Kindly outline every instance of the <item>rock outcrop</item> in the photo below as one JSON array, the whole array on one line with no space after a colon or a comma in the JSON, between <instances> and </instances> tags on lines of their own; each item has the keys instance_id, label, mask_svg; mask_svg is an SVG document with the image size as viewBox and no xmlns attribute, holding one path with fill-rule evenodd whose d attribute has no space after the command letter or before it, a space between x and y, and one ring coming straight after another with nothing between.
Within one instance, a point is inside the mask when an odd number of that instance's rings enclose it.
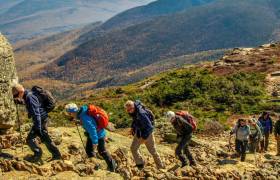
<instances>
[{"instance_id":1,"label":"rock outcrop","mask_svg":"<svg viewBox=\"0 0 280 180\"><path fill-rule=\"evenodd\" d=\"M4 36L0 34L0 131L4 131L11 128L14 124L16 117L16 110L15 106L13 102L11 90L11 84L16 81L17 81L15 65L12 48L5 37Z\"/></svg>"}]
</instances>

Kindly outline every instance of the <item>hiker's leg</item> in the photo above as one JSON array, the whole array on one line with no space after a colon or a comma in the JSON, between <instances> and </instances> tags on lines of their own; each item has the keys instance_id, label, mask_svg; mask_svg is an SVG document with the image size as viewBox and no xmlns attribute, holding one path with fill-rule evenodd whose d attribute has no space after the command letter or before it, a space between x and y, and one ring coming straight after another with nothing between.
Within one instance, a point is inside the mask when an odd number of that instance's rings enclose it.
<instances>
[{"instance_id":1,"label":"hiker's leg","mask_svg":"<svg viewBox=\"0 0 280 180\"><path fill-rule=\"evenodd\" d=\"M113 162L114 164L114 161L111 156L106 149L105 144L105 138L102 138L98 140L98 148L97 146L98 152L103 158L106 162L109 169L112 170L115 168Z\"/></svg>"},{"instance_id":2,"label":"hiker's leg","mask_svg":"<svg viewBox=\"0 0 280 180\"><path fill-rule=\"evenodd\" d=\"M241 141L237 140L235 142L236 147L235 148L238 155L239 157L241 154Z\"/></svg>"},{"instance_id":3,"label":"hiker's leg","mask_svg":"<svg viewBox=\"0 0 280 180\"><path fill-rule=\"evenodd\" d=\"M264 147L265 151L268 151L269 141L269 132L267 133L265 133L265 143Z\"/></svg>"},{"instance_id":4,"label":"hiker's leg","mask_svg":"<svg viewBox=\"0 0 280 180\"><path fill-rule=\"evenodd\" d=\"M157 168L164 168L164 166L160 157L156 149L155 140L153 133L147 138L147 139L145 144L148 150L153 157L155 162L157 166Z\"/></svg>"},{"instance_id":5,"label":"hiker's leg","mask_svg":"<svg viewBox=\"0 0 280 180\"><path fill-rule=\"evenodd\" d=\"M195 161L189 149L189 143L191 139L192 136L191 135L187 137L186 138L186 142L187 140L186 145L183 151L186 156L188 159L190 163L190 165L195 165Z\"/></svg>"},{"instance_id":6,"label":"hiker's leg","mask_svg":"<svg viewBox=\"0 0 280 180\"><path fill-rule=\"evenodd\" d=\"M144 161L139 151L139 148L141 144L140 143L139 137L138 139L135 135L134 137L130 148L134 159L137 166L138 165L144 165Z\"/></svg>"},{"instance_id":7,"label":"hiker's leg","mask_svg":"<svg viewBox=\"0 0 280 180\"><path fill-rule=\"evenodd\" d=\"M93 145L91 140L88 134L89 133L85 133L86 137L87 135L86 149L86 153L89 158L94 157L94 153L96 152L93 152Z\"/></svg>"},{"instance_id":8,"label":"hiker's leg","mask_svg":"<svg viewBox=\"0 0 280 180\"><path fill-rule=\"evenodd\" d=\"M188 142L188 138L185 137L187 136L183 136L180 141L177 147L176 148L175 153L177 157L178 157L182 164L182 166L188 165L187 164L187 162L186 157L183 153L182 151L184 150Z\"/></svg>"},{"instance_id":9,"label":"hiker's leg","mask_svg":"<svg viewBox=\"0 0 280 180\"><path fill-rule=\"evenodd\" d=\"M51 154L52 154L53 158L59 159L61 158L61 154L60 152L54 143L51 139L48 133L47 126L48 121L47 119L43 122L42 123L42 136L40 137L42 142L44 143Z\"/></svg>"},{"instance_id":10,"label":"hiker's leg","mask_svg":"<svg viewBox=\"0 0 280 180\"><path fill-rule=\"evenodd\" d=\"M256 138L252 137L250 137L249 149L250 153L255 153L256 151L256 140L257 142Z\"/></svg>"},{"instance_id":11,"label":"hiker's leg","mask_svg":"<svg viewBox=\"0 0 280 180\"><path fill-rule=\"evenodd\" d=\"M187 144L184 150L184 152L189 161L189 162L191 166L196 164L196 163L189 149L189 145Z\"/></svg>"},{"instance_id":12,"label":"hiker's leg","mask_svg":"<svg viewBox=\"0 0 280 180\"><path fill-rule=\"evenodd\" d=\"M260 149L261 147L260 151L263 152L264 152L265 142L265 137L264 135L260 143Z\"/></svg>"},{"instance_id":13,"label":"hiker's leg","mask_svg":"<svg viewBox=\"0 0 280 180\"><path fill-rule=\"evenodd\" d=\"M248 141L243 141L241 145L241 161L245 161L246 155L246 151L248 143Z\"/></svg>"},{"instance_id":14,"label":"hiker's leg","mask_svg":"<svg viewBox=\"0 0 280 180\"><path fill-rule=\"evenodd\" d=\"M34 128L32 128L28 135L26 140L28 145L30 148L34 153L34 157L41 158L42 156L42 149L41 149L36 141L36 137L38 137L38 136L34 130L32 129Z\"/></svg>"},{"instance_id":15,"label":"hiker's leg","mask_svg":"<svg viewBox=\"0 0 280 180\"><path fill-rule=\"evenodd\" d=\"M260 140L258 139L257 138L255 148L255 152L259 152L260 150Z\"/></svg>"}]
</instances>

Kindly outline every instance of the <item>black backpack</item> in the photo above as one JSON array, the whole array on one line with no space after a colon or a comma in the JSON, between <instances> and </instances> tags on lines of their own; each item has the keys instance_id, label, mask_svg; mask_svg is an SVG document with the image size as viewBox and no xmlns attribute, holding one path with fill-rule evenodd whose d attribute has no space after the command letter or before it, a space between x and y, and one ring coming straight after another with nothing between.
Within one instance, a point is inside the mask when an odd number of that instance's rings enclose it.
<instances>
[{"instance_id":1,"label":"black backpack","mask_svg":"<svg viewBox=\"0 0 280 180\"><path fill-rule=\"evenodd\" d=\"M155 116L151 110L146 108L144 108L148 115L151 122L154 127L155 124Z\"/></svg>"},{"instance_id":2,"label":"black backpack","mask_svg":"<svg viewBox=\"0 0 280 180\"><path fill-rule=\"evenodd\" d=\"M151 122L154 127L155 123L155 116L152 111L145 106L141 101L137 100L136 102L140 103L140 104L145 111L146 111Z\"/></svg>"},{"instance_id":3,"label":"black backpack","mask_svg":"<svg viewBox=\"0 0 280 180\"><path fill-rule=\"evenodd\" d=\"M52 111L55 107L56 101L55 99L49 91L45 90L42 88L38 86L33 86L31 90L34 95L38 98L43 107L48 113Z\"/></svg>"}]
</instances>

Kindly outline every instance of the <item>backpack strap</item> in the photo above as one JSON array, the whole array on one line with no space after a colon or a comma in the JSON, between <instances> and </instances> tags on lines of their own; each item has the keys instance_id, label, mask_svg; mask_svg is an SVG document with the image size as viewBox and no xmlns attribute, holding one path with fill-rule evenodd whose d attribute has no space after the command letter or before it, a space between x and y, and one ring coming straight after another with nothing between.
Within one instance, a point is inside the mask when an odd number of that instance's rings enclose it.
<instances>
[{"instance_id":1,"label":"backpack strap","mask_svg":"<svg viewBox=\"0 0 280 180\"><path fill-rule=\"evenodd\" d=\"M178 117L181 117L176 119L179 119L182 123L187 124L191 126L192 126L186 119L181 116Z\"/></svg>"}]
</instances>

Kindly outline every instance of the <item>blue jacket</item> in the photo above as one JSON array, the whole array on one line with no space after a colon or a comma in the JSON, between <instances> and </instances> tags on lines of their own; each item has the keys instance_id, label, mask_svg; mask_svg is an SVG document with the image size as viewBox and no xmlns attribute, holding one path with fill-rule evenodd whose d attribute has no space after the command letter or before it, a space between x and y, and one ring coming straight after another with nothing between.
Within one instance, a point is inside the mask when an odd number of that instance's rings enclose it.
<instances>
[{"instance_id":1,"label":"blue jacket","mask_svg":"<svg viewBox=\"0 0 280 180\"><path fill-rule=\"evenodd\" d=\"M32 118L33 122L33 128L38 131L41 132L42 128L41 126L42 122L43 121L47 119L48 115L48 114L45 109L44 109L39 101L39 100L31 91L25 90L23 98L25 102L26 108L28 112L28 117Z\"/></svg>"},{"instance_id":2,"label":"blue jacket","mask_svg":"<svg viewBox=\"0 0 280 180\"><path fill-rule=\"evenodd\" d=\"M97 131L97 124L95 120L92 116L89 116L87 112L88 112L88 107L85 105L81 107L78 114L78 119L80 119L82 123L82 126L89 135L90 139L91 139L93 144L98 144L98 140L104 138L106 135L106 133L105 129L100 129L102 130Z\"/></svg>"},{"instance_id":3,"label":"blue jacket","mask_svg":"<svg viewBox=\"0 0 280 180\"><path fill-rule=\"evenodd\" d=\"M259 120L258 120L262 127L262 129L264 134L271 133L272 133L273 128L273 124L271 119L270 117L266 119L265 119L261 117L260 116Z\"/></svg>"},{"instance_id":4,"label":"blue jacket","mask_svg":"<svg viewBox=\"0 0 280 180\"><path fill-rule=\"evenodd\" d=\"M140 101L136 101L135 103L135 107L136 109L135 113L131 114L133 120L131 128L132 128L135 135L139 138L147 139L151 133L152 133L154 128L147 112L143 107Z\"/></svg>"}]
</instances>

